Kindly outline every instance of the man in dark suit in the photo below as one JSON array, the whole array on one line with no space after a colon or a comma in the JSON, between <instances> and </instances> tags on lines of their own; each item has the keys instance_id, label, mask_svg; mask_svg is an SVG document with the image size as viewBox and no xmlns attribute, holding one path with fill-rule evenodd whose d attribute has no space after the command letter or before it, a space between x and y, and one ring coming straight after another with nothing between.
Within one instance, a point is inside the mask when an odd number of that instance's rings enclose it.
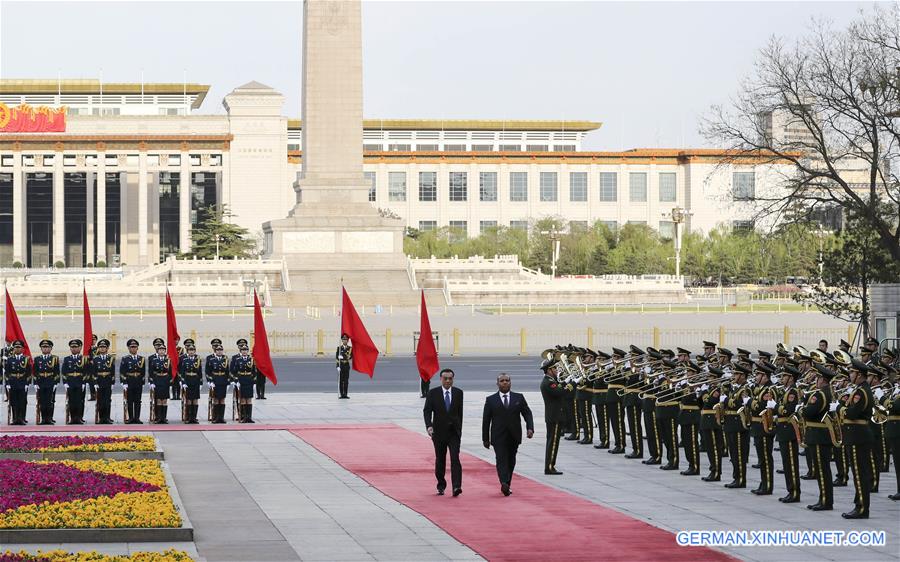
<instances>
[{"instance_id":1,"label":"man in dark suit","mask_svg":"<svg viewBox=\"0 0 900 562\"><path fill-rule=\"evenodd\" d=\"M522 440L522 431L520 417L525 419L528 439L533 438L534 428L532 413L523 395L518 393L511 392L511 378L507 373L500 373L497 378L498 392L487 397L484 406L482 431L484 448L494 446L498 476L501 484L501 492L506 496L511 495L510 484L516 461L517 449Z\"/></svg>"},{"instance_id":2,"label":"man in dark suit","mask_svg":"<svg viewBox=\"0 0 900 562\"><path fill-rule=\"evenodd\" d=\"M445 474L446 466L446 456L449 448L451 463L451 481L454 498L462 493L461 485L462 471L459 456L463 415L463 390L453 387L454 373L451 369L443 369L440 373L441 386L429 391L423 410L426 429L433 442L435 450L435 473L437 480L437 495L444 495L446 484Z\"/></svg>"}]
</instances>

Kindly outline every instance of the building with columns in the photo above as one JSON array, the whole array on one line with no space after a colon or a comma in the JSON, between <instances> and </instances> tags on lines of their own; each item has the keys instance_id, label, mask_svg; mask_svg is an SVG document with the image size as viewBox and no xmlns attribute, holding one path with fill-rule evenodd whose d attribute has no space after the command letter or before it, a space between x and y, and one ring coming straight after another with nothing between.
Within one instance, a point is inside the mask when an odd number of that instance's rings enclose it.
<instances>
[{"instance_id":1,"label":"building with columns","mask_svg":"<svg viewBox=\"0 0 900 562\"><path fill-rule=\"evenodd\" d=\"M9 109L25 105L67 109L64 132L6 132L0 120L0 267L18 263L28 266L107 264L150 265L191 249L191 232L211 206L226 205L235 222L259 237L263 222L283 218L296 202L294 186L302 166L301 123L284 115L284 96L254 81L234 89L222 100L225 114L204 114L199 111L209 86L194 84L104 84L89 80L0 80L0 102ZM741 228L751 226L749 200L760 188L777 184L778 166L714 149L640 149L618 152L582 151L583 138L602 126L588 121L364 120L364 171L371 184L369 199L373 205L401 216L409 227L427 230L451 225L474 237L487 228L501 226L523 228L544 216L558 216L586 226L600 220L614 229L628 222L646 223L670 237L674 226L667 216L675 206L687 210L686 228L707 231L720 224Z\"/></svg>"}]
</instances>

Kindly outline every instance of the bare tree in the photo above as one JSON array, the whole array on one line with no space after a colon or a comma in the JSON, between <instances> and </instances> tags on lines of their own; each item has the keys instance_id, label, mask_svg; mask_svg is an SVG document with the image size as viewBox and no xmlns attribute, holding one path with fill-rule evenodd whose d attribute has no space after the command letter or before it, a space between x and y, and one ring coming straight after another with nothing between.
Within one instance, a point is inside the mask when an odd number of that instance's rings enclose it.
<instances>
[{"instance_id":1,"label":"bare tree","mask_svg":"<svg viewBox=\"0 0 900 562\"><path fill-rule=\"evenodd\" d=\"M772 189L758 189L752 200L756 220L813 219L836 209L859 218L862 225L877 234L877 241L894 260L900 261L900 193L896 167L900 143L900 11L895 3L888 8L878 6L864 13L846 29L836 30L829 22L813 21L807 36L791 44L774 37L760 52L752 75L746 78L728 106L714 106L700 129L708 139L733 150L733 162L752 154L767 163L784 164L773 168L781 170ZM784 124L779 135L778 120Z\"/></svg>"}]
</instances>

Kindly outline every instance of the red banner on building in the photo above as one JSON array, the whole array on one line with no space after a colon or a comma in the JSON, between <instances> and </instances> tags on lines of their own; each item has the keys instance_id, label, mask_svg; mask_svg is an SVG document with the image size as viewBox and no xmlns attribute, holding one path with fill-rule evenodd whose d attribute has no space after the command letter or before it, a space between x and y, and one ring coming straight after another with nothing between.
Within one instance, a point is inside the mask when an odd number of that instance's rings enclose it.
<instances>
[{"instance_id":1,"label":"red banner on building","mask_svg":"<svg viewBox=\"0 0 900 562\"><path fill-rule=\"evenodd\" d=\"M0 133L22 133L45 132L64 132L66 123L66 107L55 109L46 106L32 107L25 104L14 107L10 107L4 103L0 102Z\"/></svg>"}]
</instances>

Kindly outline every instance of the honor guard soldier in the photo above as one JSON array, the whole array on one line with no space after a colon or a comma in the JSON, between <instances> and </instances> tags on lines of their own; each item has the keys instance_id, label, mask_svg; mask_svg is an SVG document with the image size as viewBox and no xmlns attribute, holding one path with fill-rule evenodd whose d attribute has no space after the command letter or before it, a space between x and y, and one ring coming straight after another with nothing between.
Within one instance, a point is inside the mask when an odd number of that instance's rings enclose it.
<instances>
[{"instance_id":1,"label":"honor guard soldier","mask_svg":"<svg viewBox=\"0 0 900 562\"><path fill-rule=\"evenodd\" d=\"M673 395L672 389L667 389L664 398L660 399L661 393L657 395L658 397L655 410L660 440L665 449L667 462L658 468L662 470L677 470L679 466L680 453L678 447L678 437L676 428L680 402L677 397ZM664 369L674 371L678 365L675 361L667 358L663 360Z\"/></svg>"},{"instance_id":2,"label":"honor guard soldier","mask_svg":"<svg viewBox=\"0 0 900 562\"><path fill-rule=\"evenodd\" d=\"M835 437L829 427L833 423L829 415L833 398L830 381L835 377L835 372L823 365L816 364L814 368L817 374L816 383L816 389L809 397L802 409L802 415L805 421L805 431L804 440L808 455L811 455L813 464L815 468L819 494L817 503L806 507L814 511L829 511L833 509L833 486L830 461Z\"/></svg>"},{"instance_id":3,"label":"honor guard soldier","mask_svg":"<svg viewBox=\"0 0 900 562\"><path fill-rule=\"evenodd\" d=\"M631 365L625 361L627 354L624 350L612 347L612 356L613 362L607 378L608 389L607 396L607 412L615 447L607 451L612 454L625 454L625 419L622 398L618 394L618 390L624 389L624 379Z\"/></svg>"},{"instance_id":4,"label":"honor guard soldier","mask_svg":"<svg viewBox=\"0 0 900 562\"><path fill-rule=\"evenodd\" d=\"M145 358L138 355L139 343L134 339L128 339L127 344L129 354L124 356L120 361L119 373L121 381L125 388L127 415L126 424L142 424L140 417L143 385L146 377L146 367Z\"/></svg>"},{"instance_id":5,"label":"honor guard soldier","mask_svg":"<svg viewBox=\"0 0 900 562\"><path fill-rule=\"evenodd\" d=\"M96 386L96 411L95 416L97 424L112 424L111 409L112 388L115 381L115 357L107 353L110 343L108 339L100 339L97 345L97 352L93 355L91 369L92 380Z\"/></svg>"},{"instance_id":6,"label":"honor guard soldier","mask_svg":"<svg viewBox=\"0 0 900 562\"><path fill-rule=\"evenodd\" d=\"M215 424L224 424L225 401L230 380L230 369L228 356L224 354L224 350L220 339L216 338L210 341L214 352L206 357L205 373L210 392L210 400L212 404L210 421Z\"/></svg>"},{"instance_id":7,"label":"honor guard soldier","mask_svg":"<svg viewBox=\"0 0 900 562\"><path fill-rule=\"evenodd\" d=\"M869 425L873 412L874 398L867 379L868 367L859 360L853 359L849 367L850 383L856 386L850 393L845 406L839 406L839 417L843 418L842 429L842 442L847 454L852 471L856 493L854 499L855 509L841 515L847 519L869 519L869 502L873 476L872 473L871 450L873 438Z\"/></svg>"},{"instance_id":8,"label":"honor guard soldier","mask_svg":"<svg viewBox=\"0 0 900 562\"><path fill-rule=\"evenodd\" d=\"M31 380L32 364L30 358L23 353L24 343L20 340L13 340L12 345L12 353L7 359L5 364L6 378L6 387L9 397L9 405L11 412L11 425L26 425L27 395L28 386Z\"/></svg>"},{"instance_id":9,"label":"honor guard soldier","mask_svg":"<svg viewBox=\"0 0 900 562\"><path fill-rule=\"evenodd\" d=\"M349 335L345 333L341 335L341 344L337 347L335 356L336 366L339 376L339 399L348 399L349 376L352 359L352 348L349 344ZM423 397L425 396L423 391Z\"/></svg>"},{"instance_id":10,"label":"honor guard soldier","mask_svg":"<svg viewBox=\"0 0 900 562\"><path fill-rule=\"evenodd\" d=\"M51 354L53 342L45 338L39 343L42 353L33 359L34 383L37 390L37 400L40 416L39 425L55 425L54 414L56 388L60 378L60 363L57 356Z\"/></svg>"},{"instance_id":11,"label":"honor guard soldier","mask_svg":"<svg viewBox=\"0 0 900 562\"><path fill-rule=\"evenodd\" d=\"M749 436L747 428L743 424L739 410L748 407L751 397L751 391L746 382L750 371L742 365L736 365L733 371L733 381L728 394L724 396L725 409L723 430L729 451L729 457L732 464L732 481L724 486L728 488L745 488L747 463L749 456Z\"/></svg>"},{"instance_id":12,"label":"honor guard soldier","mask_svg":"<svg viewBox=\"0 0 900 562\"><path fill-rule=\"evenodd\" d=\"M721 370L715 367L707 367L711 380L700 387L701 414L700 423L700 428L703 440L706 444L706 451L709 464L709 475L700 478L704 481L717 482L721 480L723 452L725 448L725 439L722 429L721 422L724 418L724 406L721 402L724 384L719 384L713 381L721 380L724 374Z\"/></svg>"},{"instance_id":13,"label":"honor guard soldier","mask_svg":"<svg viewBox=\"0 0 900 562\"><path fill-rule=\"evenodd\" d=\"M230 365L232 378L239 397L239 421L242 423L255 423L252 417L252 409L253 389L257 372L254 360L250 353L249 347L246 340L240 340L239 347L240 353L234 356Z\"/></svg>"},{"instance_id":14,"label":"honor guard soldier","mask_svg":"<svg viewBox=\"0 0 900 562\"><path fill-rule=\"evenodd\" d=\"M179 368L174 373L174 377L171 381L170 389L171 399L174 400L181 400L182 381ZM178 345L179 340L177 337L175 341L176 347L176 352L179 359L179 367L181 361L186 355L186 348L189 343L193 346L194 340L190 338L184 339L184 346Z\"/></svg>"},{"instance_id":15,"label":"honor guard soldier","mask_svg":"<svg viewBox=\"0 0 900 562\"><path fill-rule=\"evenodd\" d=\"M259 400L266 400L265 394L266 388L266 384L267 378L262 372L255 368L255 382L256 398ZM252 356L252 350L251 353Z\"/></svg>"},{"instance_id":16,"label":"honor guard soldier","mask_svg":"<svg viewBox=\"0 0 900 562\"><path fill-rule=\"evenodd\" d=\"M688 468L679 474L687 476L695 476L700 474L699 427L701 415L701 403L699 395L692 384L686 383L679 401L678 423L681 429L681 441L685 450L685 455L688 462ZM696 363L689 361L685 365L687 377L694 377L699 376L701 369Z\"/></svg>"},{"instance_id":17,"label":"honor guard soldier","mask_svg":"<svg viewBox=\"0 0 900 562\"><path fill-rule=\"evenodd\" d=\"M186 354L180 359L178 368L183 392L183 422L190 424L198 424L197 414L199 406L200 390L203 381L202 360L196 353L194 341L189 339L184 341Z\"/></svg>"},{"instance_id":18,"label":"honor guard soldier","mask_svg":"<svg viewBox=\"0 0 900 562\"><path fill-rule=\"evenodd\" d=\"M98 338L96 334L92 334L92 339L88 357L88 367L92 367L92 359L97 352ZM89 396L88 401L96 401L96 383L92 372L88 377L88 382Z\"/></svg>"},{"instance_id":19,"label":"honor guard soldier","mask_svg":"<svg viewBox=\"0 0 900 562\"><path fill-rule=\"evenodd\" d=\"M759 464L761 481L757 489L751 490L754 495L771 495L773 491L774 468L773 463L774 432L775 428L774 419L774 411L777 405L775 390L771 383L771 375L774 371L761 364L755 364L753 370L756 377L756 384L752 392L752 397L748 406L751 411L751 421L750 432L754 439L754 443Z\"/></svg>"},{"instance_id":20,"label":"honor guard soldier","mask_svg":"<svg viewBox=\"0 0 900 562\"><path fill-rule=\"evenodd\" d=\"M71 424L79 425L84 424L83 415L84 415L85 389L90 373L88 366L88 359L82 353L82 340L73 338L69 343L71 353L63 359L61 371L67 394L68 419Z\"/></svg>"},{"instance_id":21,"label":"honor guard soldier","mask_svg":"<svg viewBox=\"0 0 900 562\"><path fill-rule=\"evenodd\" d=\"M547 428L547 437L545 453L545 475L560 475L563 473L556 469L556 461L562 429L565 417L564 409L567 392L557 375L556 361L547 359L543 361L540 368L544 373L540 388L544 403L545 421Z\"/></svg>"},{"instance_id":22,"label":"honor guard soldier","mask_svg":"<svg viewBox=\"0 0 900 562\"><path fill-rule=\"evenodd\" d=\"M172 378L172 373L170 359L166 354L167 348L165 344L160 344L156 349L156 353L148 358L148 363L150 387L153 392L152 406L154 410L153 422L159 424L168 424L167 418L168 400L170 397L170 389Z\"/></svg>"},{"instance_id":23,"label":"honor guard soldier","mask_svg":"<svg viewBox=\"0 0 900 562\"><path fill-rule=\"evenodd\" d=\"M634 459L643 458L643 432L641 412L640 384L646 375L644 371L646 367L636 363L646 363L645 350L631 344L630 349L632 363L626 373L625 385L623 401L624 410L630 435L632 451L624 457Z\"/></svg>"},{"instance_id":24,"label":"honor guard soldier","mask_svg":"<svg viewBox=\"0 0 900 562\"><path fill-rule=\"evenodd\" d=\"M786 366L781 373L779 383L783 385L776 412L776 436L779 446L786 486L787 494L778 501L785 503L794 503L800 501L799 446L798 438L799 426L795 420L801 413L799 409L802 403L802 394L795 384L801 373L791 366Z\"/></svg>"},{"instance_id":25,"label":"honor guard soldier","mask_svg":"<svg viewBox=\"0 0 900 562\"><path fill-rule=\"evenodd\" d=\"M591 370L594 372L592 386L593 384L593 402L596 414L598 435L599 443L594 445L595 449L609 449L609 422L607 408L607 400L608 386L605 380L605 365L611 358L611 356L601 351L597 351L597 365Z\"/></svg>"}]
</instances>

